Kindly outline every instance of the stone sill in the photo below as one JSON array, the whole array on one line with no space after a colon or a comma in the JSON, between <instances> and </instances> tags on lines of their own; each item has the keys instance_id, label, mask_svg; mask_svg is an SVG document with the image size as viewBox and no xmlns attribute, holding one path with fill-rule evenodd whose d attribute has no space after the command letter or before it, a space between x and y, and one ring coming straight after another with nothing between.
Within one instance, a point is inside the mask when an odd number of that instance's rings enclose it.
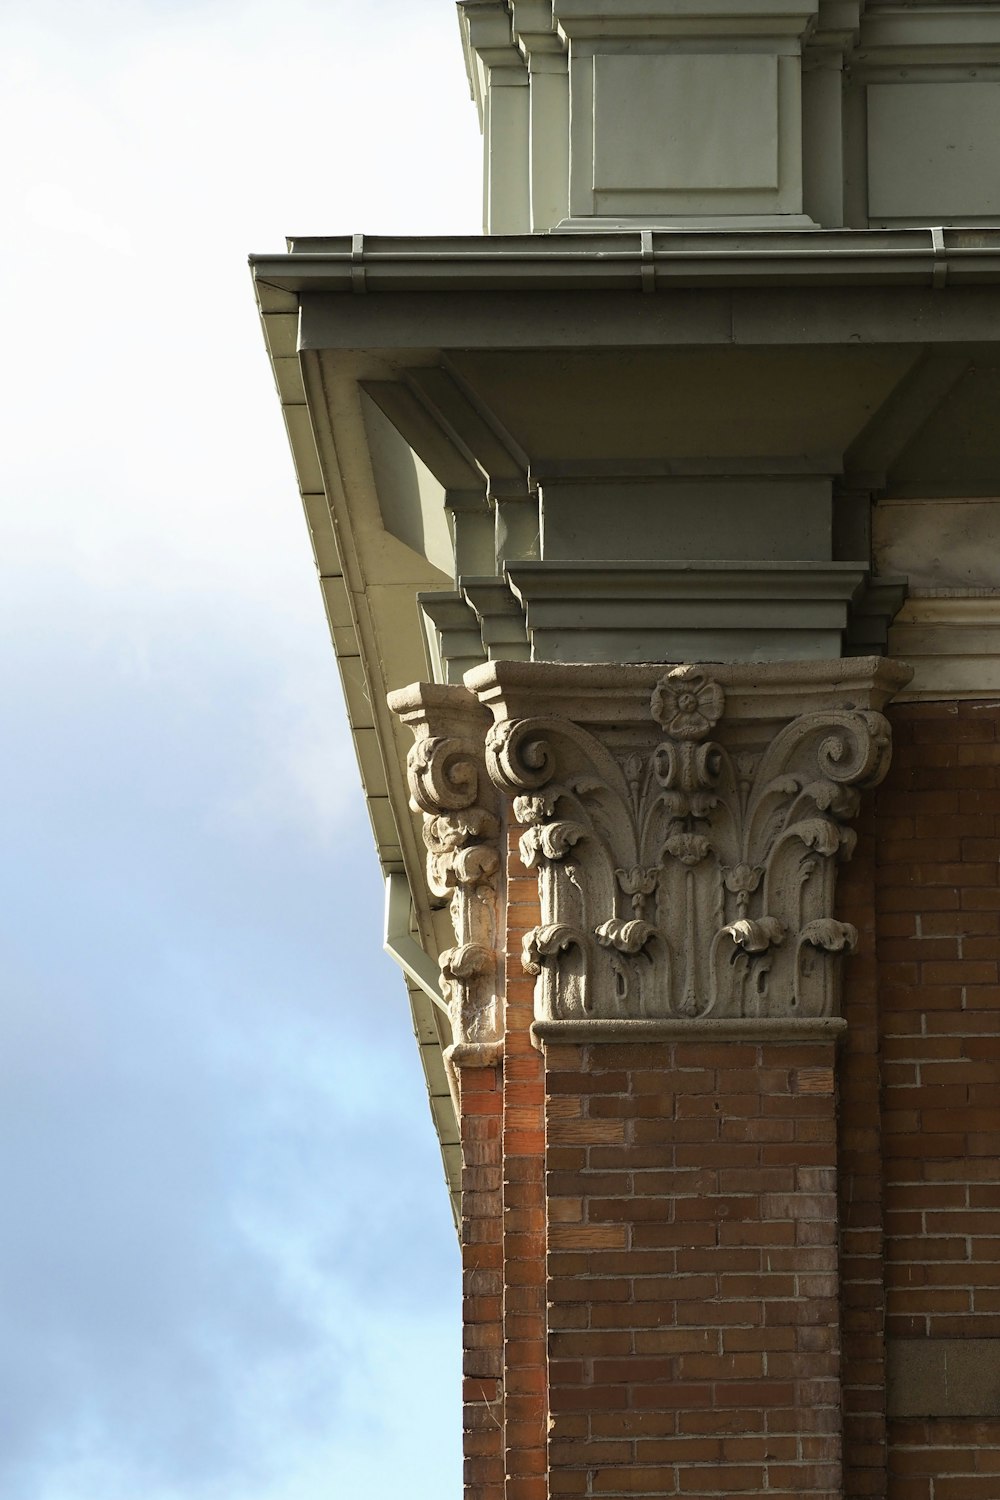
<instances>
[{"instance_id":1,"label":"stone sill","mask_svg":"<svg viewBox=\"0 0 1000 1500\"><path fill-rule=\"evenodd\" d=\"M680 1041L789 1042L807 1043L840 1040L847 1031L847 1021L838 1017L817 1018L649 1019L588 1019L535 1022L530 1029L533 1042L542 1051L546 1043L590 1044Z\"/></svg>"}]
</instances>

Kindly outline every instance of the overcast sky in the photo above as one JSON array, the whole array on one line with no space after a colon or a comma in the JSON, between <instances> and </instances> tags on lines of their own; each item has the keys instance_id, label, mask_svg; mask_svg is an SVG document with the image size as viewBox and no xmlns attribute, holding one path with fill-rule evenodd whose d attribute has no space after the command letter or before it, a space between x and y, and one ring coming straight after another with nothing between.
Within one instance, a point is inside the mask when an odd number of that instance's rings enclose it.
<instances>
[{"instance_id":1,"label":"overcast sky","mask_svg":"<svg viewBox=\"0 0 1000 1500\"><path fill-rule=\"evenodd\" d=\"M0 89L7 219L0 252L5 293L0 448L3 761L0 783L0 1496L12 1500L441 1500L460 1495L458 1255L402 984L380 949L381 888L304 527L246 268L247 252L282 249L285 234L479 232L479 144L451 0L0 0Z\"/></svg>"}]
</instances>

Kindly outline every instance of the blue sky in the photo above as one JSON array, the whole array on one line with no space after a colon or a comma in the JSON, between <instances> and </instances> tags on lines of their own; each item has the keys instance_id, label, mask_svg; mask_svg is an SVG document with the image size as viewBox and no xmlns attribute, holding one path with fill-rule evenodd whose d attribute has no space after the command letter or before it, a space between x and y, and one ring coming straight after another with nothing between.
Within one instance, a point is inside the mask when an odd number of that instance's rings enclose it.
<instances>
[{"instance_id":1,"label":"blue sky","mask_svg":"<svg viewBox=\"0 0 1000 1500\"><path fill-rule=\"evenodd\" d=\"M3 750L0 885L0 1492L6 1500L389 1500L443 1500L460 1492L458 1255L401 982L380 949L381 891L309 551L246 270L246 253L281 248L286 233L479 231L479 141L450 0L284 0L281 6L226 0L39 0L0 8L0 112L9 145L0 453Z\"/></svg>"}]
</instances>

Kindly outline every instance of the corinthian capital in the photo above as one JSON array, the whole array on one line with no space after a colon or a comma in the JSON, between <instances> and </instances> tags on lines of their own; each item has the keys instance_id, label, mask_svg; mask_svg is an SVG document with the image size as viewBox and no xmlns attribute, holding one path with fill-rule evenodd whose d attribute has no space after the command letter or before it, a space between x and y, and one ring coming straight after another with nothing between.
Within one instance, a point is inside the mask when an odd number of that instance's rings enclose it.
<instances>
[{"instance_id":1,"label":"corinthian capital","mask_svg":"<svg viewBox=\"0 0 1000 1500\"><path fill-rule=\"evenodd\" d=\"M462 688L420 683L389 695L389 705L415 736L406 764L412 809L423 814L428 886L435 895L449 902L456 943L440 955L442 993L448 1007L454 1043L460 1046L494 1045L500 1036L498 904L500 873L498 798L485 769L484 746L489 718L473 696Z\"/></svg>"},{"instance_id":2,"label":"corinthian capital","mask_svg":"<svg viewBox=\"0 0 1000 1500\"><path fill-rule=\"evenodd\" d=\"M468 675L467 681L495 715L485 748L488 771L522 826L521 857L537 872L542 920L524 943L524 965L536 979L536 1020L817 1020L838 1014L841 956L855 947L858 933L835 917L836 872L855 849L851 826L863 791L882 780L890 760L890 727L880 710L910 674L897 663L868 658L819 663L618 668L496 663Z\"/></svg>"}]
</instances>

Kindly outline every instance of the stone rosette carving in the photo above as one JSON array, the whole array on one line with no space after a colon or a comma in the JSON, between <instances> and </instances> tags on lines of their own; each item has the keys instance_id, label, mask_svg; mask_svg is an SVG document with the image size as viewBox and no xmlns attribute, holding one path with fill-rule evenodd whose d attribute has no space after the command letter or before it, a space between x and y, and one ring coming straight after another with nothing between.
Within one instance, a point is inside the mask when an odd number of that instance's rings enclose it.
<instances>
[{"instance_id":1,"label":"stone rosette carving","mask_svg":"<svg viewBox=\"0 0 1000 1500\"><path fill-rule=\"evenodd\" d=\"M456 943L440 954L441 986L452 1027L453 1043L459 1047L496 1044L501 1035L498 935L501 864L499 842L500 827L496 793L486 773L484 758L485 715L464 688L423 685L390 696L390 705L416 736L406 764L411 807L422 814L428 888L437 898L448 900Z\"/></svg>"},{"instance_id":2,"label":"stone rosette carving","mask_svg":"<svg viewBox=\"0 0 1000 1500\"><path fill-rule=\"evenodd\" d=\"M838 1013L841 955L854 949L858 933L833 912L837 871L856 846L851 826L863 790L880 782L890 762L890 727L883 715L837 686L849 674L834 662L829 694L817 688L818 664L790 665L788 679L806 679L804 712L774 710L774 685L783 669L766 668L770 707L757 719L753 714L754 669L737 667L713 668L683 665L664 672L651 686L646 717L602 709L600 726L562 714L498 718L487 739L486 759L493 782L512 798L513 815L522 826L520 857L537 874L542 921L524 940L523 967L535 976L537 1020L824 1018ZM890 686L866 697L883 703L906 676L906 668L870 663ZM727 691L739 692L740 712L730 716ZM503 712L499 693L493 693L494 714ZM614 702L614 682L609 678L605 699Z\"/></svg>"}]
</instances>

